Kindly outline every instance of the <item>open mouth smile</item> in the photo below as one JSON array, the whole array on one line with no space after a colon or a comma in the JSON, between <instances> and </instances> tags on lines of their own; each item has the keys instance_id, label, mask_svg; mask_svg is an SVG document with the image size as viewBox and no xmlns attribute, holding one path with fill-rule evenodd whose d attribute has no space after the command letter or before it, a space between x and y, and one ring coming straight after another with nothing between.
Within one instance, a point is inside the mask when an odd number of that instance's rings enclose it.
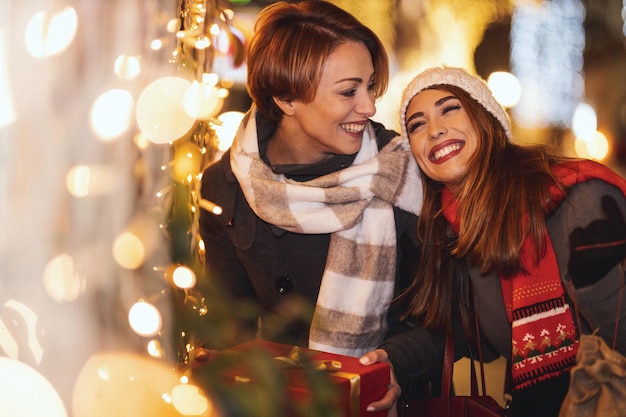
<instances>
[{"instance_id":1,"label":"open mouth smile","mask_svg":"<svg viewBox=\"0 0 626 417\"><path fill-rule=\"evenodd\" d=\"M363 131L365 127L365 124L361 123L347 123L345 124L340 124L341 128L351 133L359 133Z\"/></svg>"},{"instance_id":2,"label":"open mouth smile","mask_svg":"<svg viewBox=\"0 0 626 417\"><path fill-rule=\"evenodd\" d=\"M442 146L444 147L438 147L432 150L429 156L429 159L434 162L440 161L450 155L460 150L464 145L462 142L458 141Z\"/></svg>"}]
</instances>

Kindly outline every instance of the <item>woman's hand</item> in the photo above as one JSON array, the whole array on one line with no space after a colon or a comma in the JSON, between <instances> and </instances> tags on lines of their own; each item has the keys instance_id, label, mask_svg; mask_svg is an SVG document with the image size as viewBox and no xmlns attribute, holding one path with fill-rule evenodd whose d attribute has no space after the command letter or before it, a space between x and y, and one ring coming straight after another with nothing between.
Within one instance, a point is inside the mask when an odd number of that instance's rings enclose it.
<instances>
[{"instance_id":1,"label":"woman's hand","mask_svg":"<svg viewBox=\"0 0 626 417\"><path fill-rule=\"evenodd\" d=\"M388 409L387 417L397 417L397 412L396 403L401 393L401 389L397 381L392 367L390 367L390 381L387 392L380 400L370 403L367 407L367 411L376 411ZM379 362L385 362L389 363L387 352L381 349L366 353L360 359L361 364L367 365Z\"/></svg>"}]
</instances>

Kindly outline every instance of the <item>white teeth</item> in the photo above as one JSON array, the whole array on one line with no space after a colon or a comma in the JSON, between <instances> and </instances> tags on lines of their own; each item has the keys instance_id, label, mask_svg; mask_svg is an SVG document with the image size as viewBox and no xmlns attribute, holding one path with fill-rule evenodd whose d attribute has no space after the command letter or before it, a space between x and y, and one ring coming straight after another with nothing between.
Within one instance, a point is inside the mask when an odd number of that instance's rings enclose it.
<instances>
[{"instance_id":1,"label":"white teeth","mask_svg":"<svg viewBox=\"0 0 626 417\"><path fill-rule=\"evenodd\" d=\"M434 160L437 160L442 158L454 151L455 151L461 148L461 144L457 143L446 146L434 153Z\"/></svg>"},{"instance_id":2,"label":"white teeth","mask_svg":"<svg viewBox=\"0 0 626 417\"><path fill-rule=\"evenodd\" d=\"M342 128L352 133L357 133L363 131L363 130L365 127L365 125L363 124L341 124Z\"/></svg>"}]
</instances>

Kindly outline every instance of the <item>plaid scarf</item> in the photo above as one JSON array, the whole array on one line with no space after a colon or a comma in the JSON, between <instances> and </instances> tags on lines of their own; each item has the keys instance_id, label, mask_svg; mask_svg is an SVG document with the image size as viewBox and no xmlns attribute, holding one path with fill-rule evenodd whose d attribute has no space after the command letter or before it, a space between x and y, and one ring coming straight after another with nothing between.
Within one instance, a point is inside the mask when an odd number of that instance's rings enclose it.
<instances>
[{"instance_id":1,"label":"plaid scarf","mask_svg":"<svg viewBox=\"0 0 626 417\"><path fill-rule=\"evenodd\" d=\"M260 159L254 106L244 118L232 146L231 167L252 210L266 222L294 233L315 234L331 234L328 255L310 331L309 348L351 356L359 356L376 348L382 340L387 329L386 314L393 295L396 272L396 232L393 205L415 214L419 213L422 201L421 183L417 166L405 138L396 136L379 152L374 129L368 124L364 132L362 146L352 166L306 182L297 182L275 173Z\"/></svg>"},{"instance_id":2,"label":"plaid scarf","mask_svg":"<svg viewBox=\"0 0 626 417\"><path fill-rule=\"evenodd\" d=\"M570 370L575 363L579 340L570 306L566 298L559 271L555 252L549 235L546 235L546 253L544 257L535 262L535 250L533 242L527 236L522 245L520 255L522 264L526 267L527 273L520 272L513 276L500 279L507 314L512 327L512 378L514 391L521 390L538 382L557 377ZM566 197L568 189L573 185L593 179L599 179L619 187L626 194L626 181L599 163L585 160L562 163L554 166L552 170L563 185L564 190L553 184L549 191L551 197L545 207L546 216L552 214ZM458 233L459 222L456 216L459 201L454 201L451 193L445 189L442 195L442 204L444 215L453 229Z\"/></svg>"}]
</instances>

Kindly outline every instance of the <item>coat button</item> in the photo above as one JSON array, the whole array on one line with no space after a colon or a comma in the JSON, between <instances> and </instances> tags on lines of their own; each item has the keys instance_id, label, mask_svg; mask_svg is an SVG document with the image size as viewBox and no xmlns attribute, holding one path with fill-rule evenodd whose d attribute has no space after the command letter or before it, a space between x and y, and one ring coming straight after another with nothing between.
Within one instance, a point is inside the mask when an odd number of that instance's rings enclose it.
<instances>
[{"instance_id":1,"label":"coat button","mask_svg":"<svg viewBox=\"0 0 626 417\"><path fill-rule=\"evenodd\" d=\"M276 291L281 294L286 294L290 293L293 289L293 283L291 279L289 277L285 276L281 276L276 280L275 285Z\"/></svg>"}]
</instances>

